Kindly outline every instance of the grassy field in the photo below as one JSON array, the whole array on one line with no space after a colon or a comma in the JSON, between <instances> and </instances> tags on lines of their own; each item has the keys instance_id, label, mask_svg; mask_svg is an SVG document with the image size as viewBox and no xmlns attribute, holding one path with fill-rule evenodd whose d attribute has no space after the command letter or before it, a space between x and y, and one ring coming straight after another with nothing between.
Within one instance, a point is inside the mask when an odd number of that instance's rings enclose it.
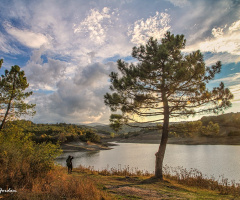
<instances>
[{"instance_id":1,"label":"grassy field","mask_svg":"<svg viewBox=\"0 0 240 200\"><path fill-rule=\"evenodd\" d=\"M179 182L173 178L165 177L164 181L160 181L153 178L151 175L138 173L134 174L126 174L126 171L117 172L110 175L105 171L98 172L84 167L75 168L71 174L67 174L67 169L63 167L57 167L49 173L44 179L36 180L34 185L31 190L23 189L19 190L15 193L9 194L1 194L0 198L13 199L24 199L28 200L47 199L64 199L68 200L85 199L93 200L124 199L152 199L150 200L159 199L240 199L239 194L231 195L221 194L221 191L206 189L194 186L188 186L185 184L179 184Z\"/></svg>"}]
</instances>

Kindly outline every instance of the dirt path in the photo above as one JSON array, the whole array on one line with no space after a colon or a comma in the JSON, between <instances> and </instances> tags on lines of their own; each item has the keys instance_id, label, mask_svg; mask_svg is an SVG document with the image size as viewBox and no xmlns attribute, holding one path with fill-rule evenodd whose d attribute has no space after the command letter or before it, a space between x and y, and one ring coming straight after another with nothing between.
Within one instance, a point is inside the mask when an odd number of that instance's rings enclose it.
<instances>
[{"instance_id":1,"label":"dirt path","mask_svg":"<svg viewBox=\"0 0 240 200\"><path fill-rule=\"evenodd\" d=\"M126 186L113 186L115 187L110 186L108 187L107 185L107 189L108 189L113 192L118 194L118 195L127 197L133 197L131 198L137 197L143 199L150 199L154 200L161 199L167 199L167 197L166 195L162 195L158 193L155 191L148 189L143 189L134 187Z\"/></svg>"},{"instance_id":2,"label":"dirt path","mask_svg":"<svg viewBox=\"0 0 240 200\"><path fill-rule=\"evenodd\" d=\"M186 197L182 197L184 198L174 196L174 197L170 194L158 192L156 190L152 189L145 189L137 187L131 186L125 185L127 186L122 185L124 186L106 186L107 189L113 193L117 194L117 196L121 196L122 198L120 199L139 199L150 200L169 199L186 199Z\"/></svg>"},{"instance_id":3,"label":"dirt path","mask_svg":"<svg viewBox=\"0 0 240 200\"><path fill-rule=\"evenodd\" d=\"M184 191L184 189L175 187L170 184L171 183L165 182L161 182L150 179L146 179L144 180L140 179L137 177L121 177L117 178L117 176L113 182L112 178L114 177L111 177L111 181L107 182L105 186L106 189L117 197L117 199L141 199L148 200L169 199L187 199L187 192L183 197L179 196L178 191Z\"/></svg>"}]
</instances>

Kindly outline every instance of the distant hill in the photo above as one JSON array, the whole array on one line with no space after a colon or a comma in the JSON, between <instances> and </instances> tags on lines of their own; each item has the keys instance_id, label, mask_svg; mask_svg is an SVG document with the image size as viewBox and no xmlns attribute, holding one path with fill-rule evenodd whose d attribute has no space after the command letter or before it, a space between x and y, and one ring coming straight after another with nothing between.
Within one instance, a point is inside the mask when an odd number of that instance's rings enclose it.
<instances>
[{"instance_id":1,"label":"distant hill","mask_svg":"<svg viewBox=\"0 0 240 200\"><path fill-rule=\"evenodd\" d=\"M89 124L84 124L82 125L92 127L96 127L101 126L99 127L104 126L108 126L108 125L100 123L87 123Z\"/></svg>"},{"instance_id":2,"label":"distant hill","mask_svg":"<svg viewBox=\"0 0 240 200\"><path fill-rule=\"evenodd\" d=\"M201 118L201 122L202 120L203 125L205 125L210 121L211 121L215 123L219 123L220 126L233 127L240 128L240 112L236 112L238 113L230 113L214 116L205 116Z\"/></svg>"},{"instance_id":3,"label":"distant hill","mask_svg":"<svg viewBox=\"0 0 240 200\"><path fill-rule=\"evenodd\" d=\"M240 112L236 113L230 113L214 116L205 116L200 119L200 120L203 124L205 126L211 121L214 123L218 123L220 127L225 127L240 128ZM108 132L114 132L110 126L108 125L97 123L93 123L91 124L87 124L84 126L89 126L97 130ZM122 129L122 130L119 131L119 133L131 132L135 131L139 131L143 129L143 128L140 127L138 128L125 125L124 125ZM158 124L154 123L145 123L144 126L155 126ZM183 121L181 122L171 122L170 125L174 124L185 123L188 121ZM134 125L138 125L136 124L131 124ZM157 123L160 124L162 123Z\"/></svg>"},{"instance_id":4,"label":"distant hill","mask_svg":"<svg viewBox=\"0 0 240 200\"><path fill-rule=\"evenodd\" d=\"M204 125L209 124L207 123L211 121L214 123L218 123L220 128L220 135L238 136L240 136L240 112L236 112L238 113L229 113L216 116L205 116L201 118L201 120L203 124Z\"/></svg>"}]
</instances>

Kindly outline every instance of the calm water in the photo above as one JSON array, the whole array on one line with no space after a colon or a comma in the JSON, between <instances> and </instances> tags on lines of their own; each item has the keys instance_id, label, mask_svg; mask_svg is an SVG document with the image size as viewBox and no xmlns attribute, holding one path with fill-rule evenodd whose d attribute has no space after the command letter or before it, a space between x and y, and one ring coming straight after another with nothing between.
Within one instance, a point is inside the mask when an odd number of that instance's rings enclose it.
<instances>
[{"instance_id":1,"label":"calm water","mask_svg":"<svg viewBox=\"0 0 240 200\"><path fill-rule=\"evenodd\" d=\"M168 144L165 156L164 164L173 167L183 166L183 167L188 169L192 168L196 168L209 177L214 176L217 180L221 174L222 175L230 180L234 180L238 183L240 183L240 146L220 145L180 145ZM154 172L155 162L155 154L158 149L159 144L147 144L125 143L119 143L118 146L113 146L113 150L105 150L94 152L72 152L71 154L74 158L73 163L73 167L76 167L80 165L87 166L94 166L94 169L98 170L114 168L123 168L129 166L130 170L137 168L141 170L146 170L149 172ZM71 153L63 153L56 161L56 162L66 167L66 158Z\"/></svg>"}]
</instances>

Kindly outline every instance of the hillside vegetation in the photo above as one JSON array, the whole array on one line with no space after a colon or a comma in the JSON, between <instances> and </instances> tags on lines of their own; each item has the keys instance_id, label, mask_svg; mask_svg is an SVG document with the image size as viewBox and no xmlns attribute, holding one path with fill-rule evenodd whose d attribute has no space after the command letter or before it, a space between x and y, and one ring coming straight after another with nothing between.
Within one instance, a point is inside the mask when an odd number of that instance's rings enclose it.
<instances>
[{"instance_id":1,"label":"hillside vegetation","mask_svg":"<svg viewBox=\"0 0 240 200\"><path fill-rule=\"evenodd\" d=\"M216 116L206 116L197 121L190 121L170 123L170 131L169 138L168 142L176 144L233 144L240 145L240 113L229 113L225 114ZM131 127L124 126L123 130L117 133L113 131L111 133L112 140L124 142L156 143L160 143L161 133L161 124L159 124L159 130L150 129L142 128L135 129ZM109 126L96 126L95 128L100 132L104 132L111 131ZM153 123L148 126L152 127Z\"/></svg>"},{"instance_id":2,"label":"hillside vegetation","mask_svg":"<svg viewBox=\"0 0 240 200\"><path fill-rule=\"evenodd\" d=\"M57 143L61 143L61 144L79 140L84 142L88 141L93 142L100 142L100 136L93 130L89 127L79 125L62 123L52 124L36 124L30 121L22 120L18 120L16 121L8 122L6 126L9 127L13 125L22 129L24 133L30 135L31 139L36 142L38 143L47 142Z\"/></svg>"},{"instance_id":3,"label":"hillside vegetation","mask_svg":"<svg viewBox=\"0 0 240 200\"><path fill-rule=\"evenodd\" d=\"M77 142L75 141L100 143L102 141L110 141L135 142L159 143L161 135L161 124L158 124L159 130L150 128L134 127L130 127L126 125L118 133L111 129L109 125L102 125L90 126L61 123L53 124L36 124L30 121L20 120L16 121L10 122L6 126L13 124L23 129L23 133L30 135L31 139L37 143L48 142L64 144L71 142ZM169 143L180 144L240 144L240 113L230 113L216 116L205 116L200 119L202 120L187 122L170 123L170 128ZM156 124L152 124L148 124L143 126L156 127Z\"/></svg>"},{"instance_id":4,"label":"hillside vegetation","mask_svg":"<svg viewBox=\"0 0 240 200\"><path fill-rule=\"evenodd\" d=\"M205 125L210 121L212 121L214 123L218 123L220 128L220 135L236 136L240 136L240 114L239 112L237 113L230 113L216 116L202 117L201 122Z\"/></svg>"}]
</instances>

